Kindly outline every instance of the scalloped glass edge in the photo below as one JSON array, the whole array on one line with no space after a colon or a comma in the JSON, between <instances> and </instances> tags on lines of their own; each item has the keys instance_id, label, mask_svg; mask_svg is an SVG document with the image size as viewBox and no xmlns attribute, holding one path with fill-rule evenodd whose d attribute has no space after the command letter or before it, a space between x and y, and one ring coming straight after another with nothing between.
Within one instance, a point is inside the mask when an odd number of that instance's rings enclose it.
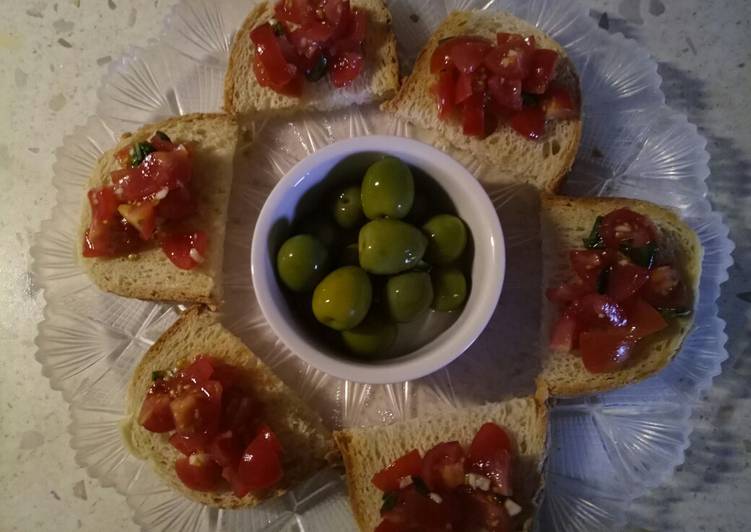
<instances>
[{"instance_id":1,"label":"scalloped glass edge","mask_svg":"<svg viewBox=\"0 0 751 532\"><path fill-rule=\"evenodd\" d=\"M695 184L699 187L701 199L699 209L706 210L709 221L702 227L706 234L711 234L714 245L711 249L707 247L702 276L702 285L706 285L705 277L713 277L712 282L716 289L709 297L712 301L700 301L710 317L714 317L713 328L717 334L716 341L720 346L713 359L713 364L706 368L703 378L694 382L680 393L687 399L684 410L679 417L685 417L686 428L674 459L663 464L662 470L649 481L629 492L628 499L632 500L647 489L660 483L670 476L675 468L683 462L685 449L688 445L688 437L692 429L689 417L694 402L699 394L710 386L712 378L720 373L722 363L728 355L723 348L726 339L724 332L724 322L717 318L716 298L719 294L719 287L727 278L727 269L733 263L730 255L733 245L727 237L728 229L722 222L720 214L712 213L706 197L706 186L704 182L709 175L708 164L708 155L703 147L706 143L698 134L695 127L683 115L670 111L658 97L660 111L679 123L701 140L702 147L700 161ZM610 35L599 29L586 15L581 15L592 28L626 47L648 57L648 53L636 43L627 39L620 34ZM36 257L37 243L32 249L35 275L40 282L47 304L44 311L45 322L49 319L49 313L52 307L47 299L49 286L38 273ZM606 182L600 192L610 195L638 196L632 191L621 188L624 184ZM52 218L42 223L42 230L36 236L36 242L43 237L46 228L52 225L65 214L57 212L60 206L59 201L53 210ZM619 401L620 390L593 399L587 406ZM552 413L583 410L575 401L561 401ZM62 392L62 387L52 379L45 369L41 352L37 352L36 358L43 365L43 374L49 379L52 388ZM121 62L143 53L148 49L135 49L121 58ZM119 63L110 66L110 71L103 81L102 88L106 85L107 80L118 67ZM654 66L653 79L660 95L659 85L661 80ZM63 192L64 185L53 180L59 197ZM98 478L103 485L108 485L107 480L90 472L94 478ZM87 467L76 452L76 459L80 466ZM71 435L75 434L75 421L69 428ZM167 24L180 5L178 4L167 19ZM661 380L662 372L648 381ZM76 129L80 133L85 127ZM75 132L66 139L79 133ZM549 485L556 485L549 480Z\"/></svg>"}]
</instances>

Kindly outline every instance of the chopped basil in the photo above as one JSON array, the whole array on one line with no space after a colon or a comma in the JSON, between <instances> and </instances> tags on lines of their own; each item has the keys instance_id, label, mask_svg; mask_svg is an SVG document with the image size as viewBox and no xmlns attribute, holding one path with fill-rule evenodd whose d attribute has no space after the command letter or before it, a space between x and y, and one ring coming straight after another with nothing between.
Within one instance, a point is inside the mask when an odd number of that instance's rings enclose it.
<instances>
[{"instance_id":1,"label":"chopped basil","mask_svg":"<svg viewBox=\"0 0 751 532\"><path fill-rule=\"evenodd\" d=\"M398 501L398 493L394 491L389 491L384 493L382 498L383 502L380 511L382 514L391 510L395 507Z\"/></svg>"},{"instance_id":2,"label":"chopped basil","mask_svg":"<svg viewBox=\"0 0 751 532\"><path fill-rule=\"evenodd\" d=\"M272 30L276 36L281 36L285 35L285 30L281 23L277 21L273 21L269 23L272 29Z\"/></svg>"},{"instance_id":3,"label":"chopped basil","mask_svg":"<svg viewBox=\"0 0 751 532\"><path fill-rule=\"evenodd\" d=\"M164 142L172 142L170 138L167 134L162 131L156 131L154 135Z\"/></svg>"},{"instance_id":4,"label":"chopped basil","mask_svg":"<svg viewBox=\"0 0 751 532\"><path fill-rule=\"evenodd\" d=\"M598 276L597 281L597 292L600 294L606 294L608 289L608 285L610 273L611 273L612 267L608 267L603 269Z\"/></svg>"},{"instance_id":5,"label":"chopped basil","mask_svg":"<svg viewBox=\"0 0 751 532\"><path fill-rule=\"evenodd\" d=\"M598 216L595 220L591 231L588 237L583 240L584 246L588 249L602 249L605 247L603 238L600 232L601 225L602 221L602 216Z\"/></svg>"},{"instance_id":6,"label":"chopped basil","mask_svg":"<svg viewBox=\"0 0 751 532\"><path fill-rule=\"evenodd\" d=\"M537 107L539 103L539 98L536 94L526 93L522 92L523 107Z\"/></svg>"},{"instance_id":7,"label":"chopped basil","mask_svg":"<svg viewBox=\"0 0 751 532\"><path fill-rule=\"evenodd\" d=\"M632 260L636 264L645 268L649 269L654 265L658 249L656 242L651 242L641 247L633 247L627 243L621 244L620 250Z\"/></svg>"},{"instance_id":8,"label":"chopped basil","mask_svg":"<svg viewBox=\"0 0 751 532\"><path fill-rule=\"evenodd\" d=\"M154 147L148 142L138 142L131 147L129 155L130 155L130 163L133 168L140 165L146 157L149 154L155 151Z\"/></svg>"},{"instance_id":9,"label":"chopped basil","mask_svg":"<svg viewBox=\"0 0 751 532\"><path fill-rule=\"evenodd\" d=\"M310 70L306 72L306 77L309 81L314 82L319 80L327 73L328 69L328 65L329 61L325 54L320 54L318 59L316 63Z\"/></svg>"},{"instance_id":10,"label":"chopped basil","mask_svg":"<svg viewBox=\"0 0 751 532\"><path fill-rule=\"evenodd\" d=\"M164 378L165 376L165 371L164 371L158 370L160 371L152 371L151 378L152 376L152 381L156 381Z\"/></svg>"},{"instance_id":11,"label":"chopped basil","mask_svg":"<svg viewBox=\"0 0 751 532\"><path fill-rule=\"evenodd\" d=\"M430 491L422 478L418 476L412 475L411 478L417 492L423 495L428 495Z\"/></svg>"},{"instance_id":12,"label":"chopped basil","mask_svg":"<svg viewBox=\"0 0 751 532\"><path fill-rule=\"evenodd\" d=\"M671 307L667 308L660 308L659 311L664 319L670 319L680 317L684 317L689 316L692 312L692 310L687 308L681 307Z\"/></svg>"}]
</instances>

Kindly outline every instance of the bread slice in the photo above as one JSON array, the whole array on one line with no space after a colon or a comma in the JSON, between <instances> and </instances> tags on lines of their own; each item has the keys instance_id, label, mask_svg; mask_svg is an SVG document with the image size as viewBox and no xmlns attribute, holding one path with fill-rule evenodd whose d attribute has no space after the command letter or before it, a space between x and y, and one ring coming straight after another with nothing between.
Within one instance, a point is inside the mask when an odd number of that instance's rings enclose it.
<instances>
[{"instance_id":1,"label":"bread slice","mask_svg":"<svg viewBox=\"0 0 751 532\"><path fill-rule=\"evenodd\" d=\"M126 443L133 454L150 462L156 471L170 486L196 501L207 505L225 508L251 507L266 499L277 496L318 471L340 460L330 433L325 427L319 416L314 412L237 338L223 327L206 307L194 306L185 311L174 325L163 334L144 356L136 368L129 384L127 399L127 417L123 424L123 435ZM230 491L211 493L194 491L186 487L176 475L174 464L180 453L168 443L168 435L149 432L137 422L142 402L152 383L152 372L180 367L191 362L200 354L207 354L243 370L247 385L257 399L261 401L265 409L265 420L282 443L284 476L279 487L260 496L251 494L239 499Z\"/></svg>"},{"instance_id":2,"label":"bread slice","mask_svg":"<svg viewBox=\"0 0 751 532\"><path fill-rule=\"evenodd\" d=\"M160 300L217 305L222 299L222 275L225 229L229 197L234 173L235 155L240 129L234 118L221 114L192 114L168 119L160 123L146 126L132 134L125 134L119 143L100 157L90 178L87 189L111 183L110 172L121 168L114 155L121 149L135 142L146 141L158 130L165 132L175 143L192 143L195 148L191 152L194 166L191 186L198 203L198 213L189 221L190 225L207 232L209 247L205 262L190 271L175 267L158 246L142 251L136 255L112 258L84 258L81 253L84 234L91 221L91 211L88 201L84 198L79 236L77 244L83 267L96 285L103 290L124 296L150 300Z\"/></svg>"},{"instance_id":3,"label":"bread slice","mask_svg":"<svg viewBox=\"0 0 751 532\"><path fill-rule=\"evenodd\" d=\"M516 461L513 474L514 500L522 506L523 512L520 521L525 529L531 524L536 496L541 487L541 466L546 452L547 412L543 402L531 397L527 397L463 409L452 410L432 417L418 418L386 426L348 429L335 432L334 437L344 459L349 497L353 512L361 530L371 532L380 521L380 508L382 504L382 494L371 482L373 475L395 460L413 449L417 449L423 454L435 445L442 442L457 441L466 447L483 424L492 421L506 428L514 440Z\"/></svg>"},{"instance_id":4,"label":"bread slice","mask_svg":"<svg viewBox=\"0 0 751 532\"><path fill-rule=\"evenodd\" d=\"M575 198L559 196L542 197L541 208L541 228L543 267L542 290L542 328L541 339L546 349L540 381L551 396L573 396L610 390L636 382L654 374L667 365L679 350L693 323L693 315L669 320L668 328L641 340L632 361L618 371L606 373L592 373L586 370L580 357L570 353L547 351L547 345L552 325L558 317L559 309L545 297L545 289L570 280L574 277L569 260L569 250L582 247L582 240L588 236L597 216L606 214L621 207L627 207L650 218L659 230L658 242L660 250L681 273L692 293L697 295L703 251L696 234L672 211L649 202L622 198Z\"/></svg>"},{"instance_id":5,"label":"bread slice","mask_svg":"<svg viewBox=\"0 0 751 532\"><path fill-rule=\"evenodd\" d=\"M365 68L351 86L336 89L330 82L327 76L315 83L306 82L302 97L289 97L259 85L251 66L255 50L249 34L253 29L273 17L275 2L260 1L252 10L235 36L232 44L227 72L225 77L224 108L226 112L238 115L243 120L252 119L260 115L289 114L305 110L315 110L324 111L375 102L391 97L399 88L398 59L396 49L396 40L391 28L391 16L383 0L351 0L351 6L365 11L368 16L368 29L364 46Z\"/></svg>"},{"instance_id":6,"label":"bread slice","mask_svg":"<svg viewBox=\"0 0 751 532\"><path fill-rule=\"evenodd\" d=\"M419 55L411 75L403 84L396 97L382 105L382 109L394 113L400 118L416 125L433 131L457 148L468 151L481 160L493 166L495 175L506 183L529 183L547 192L555 192L562 183L564 177L573 164L581 138L581 119L559 120L548 123L546 133L542 139L535 141L524 138L505 124L500 125L496 132L483 139L465 135L459 122L455 120L447 121L439 119L436 101L431 89L437 77L430 72L430 59L440 41L453 36L472 35L486 37L495 42L495 35L499 32L517 33L525 36L534 35L538 47L552 49L567 59L559 62L557 78L579 93L579 83L572 64L559 44L529 23L503 12L487 10L483 11L453 11L437 29Z\"/></svg>"}]
</instances>

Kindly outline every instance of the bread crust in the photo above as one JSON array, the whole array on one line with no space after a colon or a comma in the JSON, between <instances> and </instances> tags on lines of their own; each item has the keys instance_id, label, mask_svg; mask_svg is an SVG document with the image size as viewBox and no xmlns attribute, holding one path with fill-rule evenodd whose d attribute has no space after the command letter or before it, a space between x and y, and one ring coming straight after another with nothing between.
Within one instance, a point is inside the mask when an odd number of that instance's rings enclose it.
<instances>
[{"instance_id":1,"label":"bread crust","mask_svg":"<svg viewBox=\"0 0 751 532\"><path fill-rule=\"evenodd\" d=\"M575 160L581 137L581 117L570 120L558 120L549 124L545 137L537 142L524 139L508 125L502 123L496 132L483 139L465 136L462 132L460 124L439 119L435 102L430 90L434 82L434 75L430 73L430 58L441 40L448 37L464 35L478 35L493 39L499 30L535 36L538 46L555 50L565 59L559 66L559 74L565 78L581 100L578 76L564 49L555 41L532 25L507 13L483 11L455 11L450 14L433 34L419 54L412 72L394 98L383 103L381 108L404 120L434 131L457 148L469 152L494 168L493 176L508 182L518 183L523 182L530 183L544 191L554 193L558 191ZM526 158L534 159L534 164L525 162Z\"/></svg>"},{"instance_id":2,"label":"bread crust","mask_svg":"<svg viewBox=\"0 0 751 532\"><path fill-rule=\"evenodd\" d=\"M339 462L340 458L330 433L319 417L236 337L227 331L218 323L216 315L203 306L189 307L147 352L136 368L129 383L127 395L127 415L123 425L123 437L132 454L150 462L157 474L171 487L193 500L211 506L225 508L253 507L263 501L280 495L316 472ZM152 383L151 372L183 366L202 354L208 354L243 370L246 385L265 406L265 419L282 443L284 476L281 482L276 488L260 494L249 494L240 499L229 491L210 493L191 490L180 481L174 471L174 462L180 455L167 441L168 435L149 432L138 424L137 419L143 399Z\"/></svg>"},{"instance_id":3,"label":"bread crust","mask_svg":"<svg viewBox=\"0 0 751 532\"><path fill-rule=\"evenodd\" d=\"M544 295L547 288L573 276L567 258L569 249L581 246L581 240L573 241L565 235L577 226L587 224L585 232L576 231L577 237L584 237L597 216L625 206L648 217L658 226L663 251L673 257L693 295L694 307L697 301L703 251L697 235L671 210L646 201L622 198L577 198L561 196L543 195L541 203L541 224L543 247L542 313L541 336L546 346L551 326L559 311ZM676 356L693 325L695 312L689 316L670 320L668 329L641 340L639 352L624 368L614 372L594 374L586 371L580 358L567 353L545 351L544 355L543 370L537 381L539 386L555 397L569 397L604 392L638 382L659 372Z\"/></svg>"}]
</instances>

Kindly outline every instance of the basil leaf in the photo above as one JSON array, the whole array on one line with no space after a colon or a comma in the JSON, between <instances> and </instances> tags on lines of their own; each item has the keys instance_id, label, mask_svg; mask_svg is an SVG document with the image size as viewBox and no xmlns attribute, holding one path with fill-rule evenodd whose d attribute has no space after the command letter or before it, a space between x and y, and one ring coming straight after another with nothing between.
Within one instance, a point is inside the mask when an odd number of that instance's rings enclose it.
<instances>
[{"instance_id":1,"label":"basil leaf","mask_svg":"<svg viewBox=\"0 0 751 532\"><path fill-rule=\"evenodd\" d=\"M627 243L622 244L620 247L621 252L627 256L636 264L642 267L649 269L654 265L658 249L656 242L651 242L641 247L633 247Z\"/></svg>"},{"instance_id":2,"label":"basil leaf","mask_svg":"<svg viewBox=\"0 0 751 532\"><path fill-rule=\"evenodd\" d=\"M320 54L318 59L316 63L310 70L306 72L306 77L309 81L314 82L319 80L327 73L329 61L325 54Z\"/></svg>"},{"instance_id":3,"label":"basil leaf","mask_svg":"<svg viewBox=\"0 0 751 532\"><path fill-rule=\"evenodd\" d=\"M671 319L679 317L685 317L691 315L692 310L687 308L681 307L670 307L666 308L662 308L658 309L662 316L666 319Z\"/></svg>"},{"instance_id":4,"label":"basil leaf","mask_svg":"<svg viewBox=\"0 0 751 532\"><path fill-rule=\"evenodd\" d=\"M152 371L151 377L153 382L164 378L166 372L162 371Z\"/></svg>"},{"instance_id":5,"label":"basil leaf","mask_svg":"<svg viewBox=\"0 0 751 532\"><path fill-rule=\"evenodd\" d=\"M597 281L597 292L600 294L606 294L608 289L609 277L613 267L609 267L603 269L598 276Z\"/></svg>"},{"instance_id":6,"label":"basil leaf","mask_svg":"<svg viewBox=\"0 0 751 532\"><path fill-rule=\"evenodd\" d=\"M422 478L418 476L412 475L411 478L417 492L423 495L428 495L430 491Z\"/></svg>"},{"instance_id":7,"label":"basil leaf","mask_svg":"<svg viewBox=\"0 0 751 532\"><path fill-rule=\"evenodd\" d=\"M381 514L382 514L391 510L395 507L398 501L398 493L394 491L390 491L383 494L383 502L380 510Z\"/></svg>"},{"instance_id":8,"label":"basil leaf","mask_svg":"<svg viewBox=\"0 0 751 532\"><path fill-rule=\"evenodd\" d=\"M585 248L590 249L603 249L605 245L600 231L603 217L598 215L594 223L591 231L588 237L583 240Z\"/></svg>"},{"instance_id":9,"label":"basil leaf","mask_svg":"<svg viewBox=\"0 0 751 532\"><path fill-rule=\"evenodd\" d=\"M167 134L162 131L155 131L155 136L159 138L161 140L167 142L172 142L170 138Z\"/></svg>"},{"instance_id":10,"label":"basil leaf","mask_svg":"<svg viewBox=\"0 0 751 532\"><path fill-rule=\"evenodd\" d=\"M276 36L284 36L285 34L285 30L281 23L275 21L270 23L272 30Z\"/></svg>"},{"instance_id":11,"label":"basil leaf","mask_svg":"<svg viewBox=\"0 0 751 532\"><path fill-rule=\"evenodd\" d=\"M154 147L148 142L138 142L132 146L129 154L130 156L130 163L132 167L136 167L140 165L146 157L149 154L155 151Z\"/></svg>"}]
</instances>

